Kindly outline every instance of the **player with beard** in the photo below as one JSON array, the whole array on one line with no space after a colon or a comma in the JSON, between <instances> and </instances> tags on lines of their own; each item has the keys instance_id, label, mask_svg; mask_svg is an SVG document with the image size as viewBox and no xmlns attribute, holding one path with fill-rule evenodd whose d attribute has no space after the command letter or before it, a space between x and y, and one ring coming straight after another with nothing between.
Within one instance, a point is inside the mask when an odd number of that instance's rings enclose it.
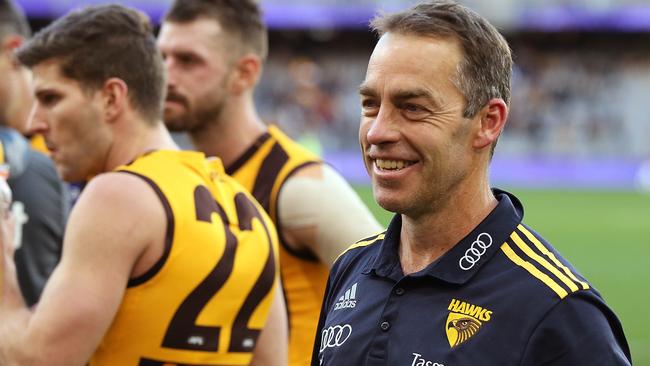
<instances>
[{"instance_id":1,"label":"player with beard","mask_svg":"<svg viewBox=\"0 0 650 366\"><path fill-rule=\"evenodd\" d=\"M168 95L163 117L169 129L177 131L187 131L195 147L209 156L218 156L223 160L227 172L244 185L263 206L276 224L280 238L281 272L290 319L290 365L306 365L309 361L323 292L329 268L337 256L351 243L381 231L378 223L348 184L336 171L293 141L275 126L267 126L258 115L253 99L254 89L260 77L267 52L267 33L257 4L251 0L179 0L174 2L161 27L158 44L163 54L168 75Z\"/></svg>"},{"instance_id":2,"label":"player with beard","mask_svg":"<svg viewBox=\"0 0 650 366\"><path fill-rule=\"evenodd\" d=\"M223 171L222 163L199 152L179 151L162 122L165 85L163 62L148 20L143 13L114 4L73 11L39 32L17 52L17 59L32 70L35 101L31 115L31 128L43 135L60 176L69 182L93 176L73 209L65 232L63 256L47 283L37 308L27 308L17 287L6 220L2 220L0 247L0 365L96 366L109 365L245 365L286 366L286 316L279 280L277 239L270 219L245 189Z\"/></svg>"}]
</instances>

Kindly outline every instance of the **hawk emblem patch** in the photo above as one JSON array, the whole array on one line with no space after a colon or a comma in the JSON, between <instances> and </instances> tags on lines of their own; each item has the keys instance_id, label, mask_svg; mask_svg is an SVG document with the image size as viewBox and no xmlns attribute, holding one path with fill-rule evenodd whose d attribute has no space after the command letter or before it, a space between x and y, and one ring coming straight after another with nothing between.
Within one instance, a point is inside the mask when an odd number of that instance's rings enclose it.
<instances>
[{"instance_id":1,"label":"hawk emblem patch","mask_svg":"<svg viewBox=\"0 0 650 366\"><path fill-rule=\"evenodd\" d=\"M455 347L463 343L476 334L480 329L484 323L489 321L493 312L485 308L454 299L453 298L448 308L450 312L445 323L445 331L451 348Z\"/></svg>"}]
</instances>

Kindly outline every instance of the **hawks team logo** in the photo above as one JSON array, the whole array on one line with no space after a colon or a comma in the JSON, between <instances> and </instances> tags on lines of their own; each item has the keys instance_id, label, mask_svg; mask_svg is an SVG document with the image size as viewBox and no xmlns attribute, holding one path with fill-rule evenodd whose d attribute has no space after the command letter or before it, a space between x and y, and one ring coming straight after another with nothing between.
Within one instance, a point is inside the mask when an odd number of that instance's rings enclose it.
<instances>
[{"instance_id":1,"label":"hawks team logo","mask_svg":"<svg viewBox=\"0 0 650 366\"><path fill-rule=\"evenodd\" d=\"M446 325L445 331L451 348L458 346L473 336L479 331L483 324L489 321L493 312L485 308L468 303L460 300L452 299L448 308L450 312L445 323Z\"/></svg>"}]
</instances>

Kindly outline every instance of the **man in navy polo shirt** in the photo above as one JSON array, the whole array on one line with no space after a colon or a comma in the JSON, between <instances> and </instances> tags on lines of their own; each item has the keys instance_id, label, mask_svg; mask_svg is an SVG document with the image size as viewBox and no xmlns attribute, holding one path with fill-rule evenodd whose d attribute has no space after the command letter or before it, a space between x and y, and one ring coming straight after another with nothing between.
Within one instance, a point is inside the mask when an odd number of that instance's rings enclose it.
<instances>
[{"instance_id":1,"label":"man in navy polo shirt","mask_svg":"<svg viewBox=\"0 0 650 366\"><path fill-rule=\"evenodd\" d=\"M507 41L485 19L465 7L449 1L431 1L394 15L380 16L371 24L381 37L370 59L365 81L360 88L362 111L360 138L364 160L372 181L375 200L385 209L397 213L385 233L355 244L333 264L322 309L311 365L459 366L464 365L629 365L632 358L620 323L595 289L538 234L522 223L523 205L511 194L488 187L488 169L494 147L508 115L512 59Z\"/></svg>"}]
</instances>

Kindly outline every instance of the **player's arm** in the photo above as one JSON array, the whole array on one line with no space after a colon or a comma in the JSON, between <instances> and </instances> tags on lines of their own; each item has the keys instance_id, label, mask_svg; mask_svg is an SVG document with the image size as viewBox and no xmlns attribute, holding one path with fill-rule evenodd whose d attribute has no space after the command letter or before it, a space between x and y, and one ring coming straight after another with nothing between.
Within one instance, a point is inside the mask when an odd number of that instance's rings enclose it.
<instances>
[{"instance_id":1,"label":"player's arm","mask_svg":"<svg viewBox=\"0 0 650 366\"><path fill-rule=\"evenodd\" d=\"M281 189L278 200L278 211L281 233L287 245L298 251L310 251L330 267L338 256L353 243L363 238L379 233L382 229L376 219L343 177L331 167L325 164L314 164L303 167L288 179Z\"/></svg>"},{"instance_id":2,"label":"player's arm","mask_svg":"<svg viewBox=\"0 0 650 366\"><path fill-rule=\"evenodd\" d=\"M287 353L288 343L287 317L285 303L281 286L279 280L274 292L273 300L267 322L261 333L253 355L253 359L250 366L286 366L288 362L288 357Z\"/></svg>"},{"instance_id":3,"label":"player's arm","mask_svg":"<svg viewBox=\"0 0 650 366\"><path fill-rule=\"evenodd\" d=\"M566 366L581 366L600 365L627 366L631 364L629 348L620 323L614 314L592 293L581 291L572 294L560 301L544 318L537 326L530 339L526 348L520 366L539 366L543 365Z\"/></svg>"},{"instance_id":4,"label":"player's arm","mask_svg":"<svg viewBox=\"0 0 650 366\"><path fill-rule=\"evenodd\" d=\"M166 222L162 206L152 190L139 178L124 174L108 173L94 178L84 192L71 214L65 236L62 259L46 286L40 302L34 310L28 310L20 300L15 278L15 269L10 265L5 267L4 279L5 291L0 308L0 366L29 365L68 366L85 365L108 329L118 309L134 264L149 244L158 240L158 231L163 232Z\"/></svg>"}]
</instances>

